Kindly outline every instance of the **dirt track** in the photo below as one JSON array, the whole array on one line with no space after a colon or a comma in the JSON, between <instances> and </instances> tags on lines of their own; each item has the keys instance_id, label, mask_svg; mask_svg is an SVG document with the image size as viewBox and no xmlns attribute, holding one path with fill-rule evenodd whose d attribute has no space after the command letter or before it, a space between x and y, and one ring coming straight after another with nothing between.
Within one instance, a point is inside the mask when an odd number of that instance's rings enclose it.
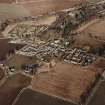
<instances>
[{"instance_id":1,"label":"dirt track","mask_svg":"<svg viewBox=\"0 0 105 105\"><path fill-rule=\"evenodd\" d=\"M25 89L20 96L18 100L17 99L15 104L12 105L76 105L74 103L63 101L65 100L57 99L59 98L49 96L39 92L34 91L30 89Z\"/></svg>"},{"instance_id":2,"label":"dirt track","mask_svg":"<svg viewBox=\"0 0 105 105\"><path fill-rule=\"evenodd\" d=\"M5 74L3 70L0 68L0 81L4 76Z\"/></svg>"}]
</instances>

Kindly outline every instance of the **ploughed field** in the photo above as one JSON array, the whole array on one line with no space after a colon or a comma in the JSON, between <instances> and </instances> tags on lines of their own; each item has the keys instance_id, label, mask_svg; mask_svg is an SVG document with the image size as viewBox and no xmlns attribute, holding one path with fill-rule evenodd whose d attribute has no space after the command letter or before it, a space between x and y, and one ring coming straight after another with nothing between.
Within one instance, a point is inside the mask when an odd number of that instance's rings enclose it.
<instances>
[{"instance_id":1,"label":"ploughed field","mask_svg":"<svg viewBox=\"0 0 105 105\"><path fill-rule=\"evenodd\" d=\"M32 86L35 91L39 91L46 94L53 96L55 96L63 98L69 101L72 100L72 101L77 103L81 101L81 98L80 98L82 94L86 91L87 87L88 87L94 82L95 78L96 72L92 71L89 69L84 69L79 66L73 65L72 64L58 63L54 69L54 71L46 73L43 73L39 75L40 76L34 78L32 82Z\"/></svg>"},{"instance_id":2,"label":"ploughed field","mask_svg":"<svg viewBox=\"0 0 105 105\"><path fill-rule=\"evenodd\" d=\"M67 9L73 7L78 4L80 4L80 1L82 0L17 0L17 3L16 0L0 0L0 3L9 3L10 4L14 3L14 5L19 5L25 8L27 12L30 12L30 14L36 16L36 15L45 14L53 11L57 11L56 12L60 10Z\"/></svg>"},{"instance_id":3,"label":"ploughed field","mask_svg":"<svg viewBox=\"0 0 105 105\"><path fill-rule=\"evenodd\" d=\"M78 47L83 48L87 46L88 46L92 49L95 48L93 49L98 48L102 46L103 46L103 44L105 41L105 26L104 28L105 23L105 19L95 19L91 21L87 24L81 27L79 31L79 35L78 33L75 37L75 40L74 47Z\"/></svg>"},{"instance_id":4,"label":"ploughed field","mask_svg":"<svg viewBox=\"0 0 105 105\"><path fill-rule=\"evenodd\" d=\"M80 4L80 0L17 0L17 3L18 4L22 4L32 15L36 15L43 14L53 11L56 11L69 8L74 6L78 4ZM15 3L16 1L16 0L0 0L0 3Z\"/></svg>"},{"instance_id":5,"label":"ploughed field","mask_svg":"<svg viewBox=\"0 0 105 105\"><path fill-rule=\"evenodd\" d=\"M0 68L0 81L5 75L4 71Z\"/></svg>"},{"instance_id":6,"label":"ploughed field","mask_svg":"<svg viewBox=\"0 0 105 105\"><path fill-rule=\"evenodd\" d=\"M16 0L0 0L0 3L11 3L15 1Z\"/></svg>"},{"instance_id":7,"label":"ploughed field","mask_svg":"<svg viewBox=\"0 0 105 105\"><path fill-rule=\"evenodd\" d=\"M23 2L22 2L24 7L30 11L32 15L36 15L43 14L53 11L57 11L65 9L72 7L77 4L80 3L80 0L33 0L35 2L31 2L32 0L28 1L30 0L19 0L22 1L27 1L27 3Z\"/></svg>"},{"instance_id":8,"label":"ploughed field","mask_svg":"<svg viewBox=\"0 0 105 105\"><path fill-rule=\"evenodd\" d=\"M73 103L62 100L58 98L52 97L39 92L34 91L28 88L29 89L25 89L25 90L21 92L20 97L14 102L16 103L12 105L30 105L31 102L31 105L76 105Z\"/></svg>"},{"instance_id":9,"label":"ploughed field","mask_svg":"<svg viewBox=\"0 0 105 105\"><path fill-rule=\"evenodd\" d=\"M12 105L12 104L14 100L21 90L22 89L25 87L27 87L30 83L31 79L30 78L25 76L21 74L16 74L12 76L7 78L7 80L2 84L4 85L0 86L0 105Z\"/></svg>"},{"instance_id":10,"label":"ploughed field","mask_svg":"<svg viewBox=\"0 0 105 105\"><path fill-rule=\"evenodd\" d=\"M96 91L94 95L89 103L89 105L105 105L105 93L104 95L105 91L105 81L101 81L101 83L97 90Z\"/></svg>"}]
</instances>

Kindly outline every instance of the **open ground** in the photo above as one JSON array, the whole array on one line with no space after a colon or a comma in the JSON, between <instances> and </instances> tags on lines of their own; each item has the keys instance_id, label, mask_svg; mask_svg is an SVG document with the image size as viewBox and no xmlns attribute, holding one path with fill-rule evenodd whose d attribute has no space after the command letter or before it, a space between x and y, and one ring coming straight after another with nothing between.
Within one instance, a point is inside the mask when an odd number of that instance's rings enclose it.
<instances>
[{"instance_id":1,"label":"open ground","mask_svg":"<svg viewBox=\"0 0 105 105\"><path fill-rule=\"evenodd\" d=\"M44 14L48 13L52 11L56 11L56 12L60 10L66 9L74 6L81 3L79 2L82 0L52 0L54 1L50 0L17 0L18 2L16 3L24 6L22 7L24 7L28 10L29 10L32 15L36 16L37 15ZM14 0L0 0L1 3L14 3L15 5L16 1Z\"/></svg>"},{"instance_id":2,"label":"open ground","mask_svg":"<svg viewBox=\"0 0 105 105\"><path fill-rule=\"evenodd\" d=\"M93 20L89 23L83 26L78 30L79 32L80 33L75 36L75 41L74 46L82 48L87 47L87 46L91 48L96 48L100 47L104 44L105 40L105 31L104 27L105 23L105 19L95 19L97 20ZM100 28L101 26L101 30Z\"/></svg>"},{"instance_id":3,"label":"open ground","mask_svg":"<svg viewBox=\"0 0 105 105\"><path fill-rule=\"evenodd\" d=\"M62 98L63 98L69 101L71 100L78 103L79 102L81 101L81 95L86 91L86 87L87 88L94 82L96 73L95 72L88 69L84 69L79 66L73 65L72 64L58 63L53 69L51 72L39 74L38 76L35 76L32 82L32 86L34 90L39 91L46 94L59 97Z\"/></svg>"},{"instance_id":4,"label":"open ground","mask_svg":"<svg viewBox=\"0 0 105 105\"><path fill-rule=\"evenodd\" d=\"M1 87L0 85L0 104L3 105L11 105L14 100L21 90L22 89L30 84L31 79L30 78L25 76L21 74L16 74L12 76L7 78L7 79Z\"/></svg>"}]
</instances>

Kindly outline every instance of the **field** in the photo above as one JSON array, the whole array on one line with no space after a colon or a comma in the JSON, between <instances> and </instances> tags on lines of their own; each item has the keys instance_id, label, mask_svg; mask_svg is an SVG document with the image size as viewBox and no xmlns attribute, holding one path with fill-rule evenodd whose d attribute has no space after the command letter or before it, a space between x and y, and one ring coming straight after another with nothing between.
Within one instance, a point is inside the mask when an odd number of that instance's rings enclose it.
<instances>
[{"instance_id":1,"label":"field","mask_svg":"<svg viewBox=\"0 0 105 105\"><path fill-rule=\"evenodd\" d=\"M39 92L34 91L30 89L26 89L23 91L22 92L20 96L13 105L30 105L31 102L31 105L36 105L34 104L39 105L76 105L70 102L65 101L54 97L49 96Z\"/></svg>"},{"instance_id":2,"label":"field","mask_svg":"<svg viewBox=\"0 0 105 105\"><path fill-rule=\"evenodd\" d=\"M0 81L5 75L4 71L0 68Z\"/></svg>"},{"instance_id":3,"label":"field","mask_svg":"<svg viewBox=\"0 0 105 105\"><path fill-rule=\"evenodd\" d=\"M88 66L89 70L94 71L94 72L102 74L103 72L104 70L105 72L105 65L104 67L105 63L105 58L102 58L101 57L97 58L97 59L93 64Z\"/></svg>"},{"instance_id":4,"label":"field","mask_svg":"<svg viewBox=\"0 0 105 105\"><path fill-rule=\"evenodd\" d=\"M15 1L16 0L0 0L0 3L11 3Z\"/></svg>"},{"instance_id":5,"label":"field","mask_svg":"<svg viewBox=\"0 0 105 105\"><path fill-rule=\"evenodd\" d=\"M78 3L80 3L80 0L52 0L54 1L50 0L35 0L35 2L31 2L23 3L23 6L30 11L31 14L36 16L36 15L48 13L52 11L57 11L65 9L72 7ZM28 1L26 0L25 0L23 1Z\"/></svg>"},{"instance_id":6,"label":"field","mask_svg":"<svg viewBox=\"0 0 105 105\"><path fill-rule=\"evenodd\" d=\"M32 86L35 91L37 91L50 95L59 97L65 99L69 101L71 101L71 100L78 103L79 102L81 101L81 98L80 98L83 93L86 92L87 88L94 82L96 73L95 72L85 68L81 68L80 66L72 65L73 64L58 63L54 69L53 67L53 71L40 74L36 77L34 78L32 82Z\"/></svg>"},{"instance_id":7,"label":"field","mask_svg":"<svg viewBox=\"0 0 105 105\"><path fill-rule=\"evenodd\" d=\"M20 74L16 74L12 76L7 79L1 87L0 85L0 104L3 105L12 105L12 103L16 97L19 93L21 89L29 85L29 84L31 80L30 78Z\"/></svg>"},{"instance_id":8,"label":"field","mask_svg":"<svg viewBox=\"0 0 105 105\"><path fill-rule=\"evenodd\" d=\"M30 15L29 11L25 9L22 5L14 4L0 3L0 21L4 21L5 19L9 19L13 21L12 19L19 18L21 18L30 16Z\"/></svg>"},{"instance_id":9,"label":"field","mask_svg":"<svg viewBox=\"0 0 105 105\"><path fill-rule=\"evenodd\" d=\"M102 46L105 41L105 28L104 27L105 23L105 19L97 19L92 21L95 21L93 22L88 23L88 26L87 24L83 26L82 27L79 31L81 32L79 34L75 36L75 44L73 44L77 47L82 47L82 48L86 46L88 46L92 48L94 48Z\"/></svg>"},{"instance_id":10,"label":"field","mask_svg":"<svg viewBox=\"0 0 105 105\"><path fill-rule=\"evenodd\" d=\"M85 29L83 32L89 34L90 33L94 36L92 37L96 36L101 38L99 39L105 40L105 26L104 28L105 23L105 19L100 19L99 21L98 19L96 23L94 23Z\"/></svg>"},{"instance_id":11,"label":"field","mask_svg":"<svg viewBox=\"0 0 105 105\"><path fill-rule=\"evenodd\" d=\"M105 81L102 81L100 85L96 91L94 95L89 103L89 105L105 105L105 93L104 95L105 91Z\"/></svg>"},{"instance_id":12,"label":"field","mask_svg":"<svg viewBox=\"0 0 105 105\"><path fill-rule=\"evenodd\" d=\"M35 16L40 14L44 14L52 11L56 11L69 8L75 6L73 5L79 4L81 0L16 0L19 2L16 4L21 4L22 5L29 11L30 11L31 14ZM0 0L0 3L14 3L15 5L15 0Z\"/></svg>"}]
</instances>

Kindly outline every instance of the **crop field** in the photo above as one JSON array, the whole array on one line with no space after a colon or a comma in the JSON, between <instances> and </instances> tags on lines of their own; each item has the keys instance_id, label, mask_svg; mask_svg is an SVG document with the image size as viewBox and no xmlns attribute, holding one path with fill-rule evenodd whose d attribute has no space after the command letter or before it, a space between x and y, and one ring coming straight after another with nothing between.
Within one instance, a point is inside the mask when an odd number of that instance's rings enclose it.
<instances>
[{"instance_id":1,"label":"crop field","mask_svg":"<svg viewBox=\"0 0 105 105\"><path fill-rule=\"evenodd\" d=\"M5 75L4 71L0 68L0 81Z\"/></svg>"},{"instance_id":2,"label":"crop field","mask_svg":"<svg viewBox=\"0 0 105 105\"><path fill-rule=\"evenodd\" d=\"M2 18L2 20L6 18L6 19L8 18L12 18L10 19L18 17L24 17L33 15L34 16L42 14L44 14L54 11L58 12L57 11L70 8L78 4L80 4L80 0L52 0L54 1L50 0L17 0L17 3L16 0L0 0L0 21ZM5 7L7 8L4 8Z\"/></svg>"},{"instance_id":3,"label":"crop field","mask_svg":"<svg viewBox=\"0 0 105 105\"><path fill-rule=\"evenodd\" d=\"M13 105L28 105L29 104L30 105L31 102L31 105L36 105L34 104L39 105L53 105L51 104L56 105L76 105L73 103L64 101L64 100L59 99L55 97L53 97L43 94L39 92L34 91L28 88L29 89L25 89L25 90L21 92L19 99L18 97L17 99Z\"/></svg>"},{"instance_id":4,"label":"crop field","mask_svg":"<svg viewBox=\"0 0 105 105\"><path fill-rule=\"evenodd\" d=\"M0 0L0 3L11 3L15 1L16 0Z\"/></svg>"},{"instance_id":5,"label":"crop field","mask_svg":"<svg viewBox=\"0 0 105 105\"><path fill-rule=\"evenodd\" d=\"M49 13L49 12L53 11L57 11L65 9L72 7L77 4L80 3L80 0L52 0L54 1L50 0L34 0L36 1L33 0L33 2L30 1L30 3L29 0L22 0L24 1L28 1L27 3L25 2L21 2L21 5L22 3L24 7L29 10L32 15L36 15Z\"/></svg>"},{"instance_id":6,"label":"crop field","mask_svg":"<svg viewBox=\"0 0 105 105\"><path fill-rule=\"evenodd\" d=\"M99 37L100 41L101 39L105 41L105 35L104 37L105 33L105 26L104 28L105 24L105 19L101 19L99 20L95 23L85 29L84 32L89 34L90 32L94 38L95 36ZM100 28L101 28L101 29L100 30Z\"/></svg>"},{"instance_id":7,"label":"crop field","mask_svg":"<svg viewBox=\"0 0 105 105\"><path fill-rule=\"evenodd\" d=\"M92 97L91 102L90 100L89 105L105 105L105 100L104 102L105 96L104 92L105 94L105 81L101 81L101 83L97 90L96 91L94 95L94 97Z\"/></svg>"},{"instance_id":8,"label":"crop field","mask_svg":"<svg viewBox=\"0 0 105 105\"><path fill-rule=\"evenodd\" d=\"M12 105L12 103L21 90L22 89L27 86L29 85L31 79L30 78L25 76L21 74L16 74L12 76L7 79L1 87L0 85L0 104L3 105Z\"/></svg>"},{"instance_id":9,"label":"crop field","mask_svg":"<svg viewBox=\"0 0 105 105\"><path fill-rule=\"evenodd\" d=\"M53 11L56 11L69 8L74 6L75 5L80 3L80 0L17 0L17 3L16 0L0 0L0 3L14 3L15 5L15 3L23 5L32 15L36 15L43 14Z\"/></svg>"},{"instance_id":10,"label":"crop field","mask_svg":"<svg viewBox=\"0 0 105 105\"><path fill-rule=\"evenodd\" d=\"M60 97L70 101L71 100L78 103L79 102L81 101L81 98L80 98L83 93L86 92L87 88L94 82L96 73L95 72L88 69L84 69L79 66L73 65L71 64L59 63L55 66L57 67L54 67L54 71L40 74L38 76L33 79L32 84L33 89L40 92L45 93L49 95Z\"/></svg>"},{"instance_id":11,"label":"crop field","mask_svg":"<svg viewBox=\"0 0 105 105\"><path fill-rule=\"evenodd\" d=\"M91 22L87 25L82 26L81 30L80 28L80 33L79 34L75 36L75 44L74 42L75 47L78 47L83 48L85 46L89 46L91 48L97 48L101 46L102 46L105 41L105 28L104 27L105 23L105 19L97 19L95 20L91 20L94 22Z\"/></svg>"},{"instance_id":12,"label":"crop field","mask_svg":"<svg viewBox=\"0 0 105 105\"><path fill-rule=\"evenodd\" d=\"M18 18L27 17L31 15L29 11L27 9L26 11L26 7L25 9L22 5L15 4L5 3L0 3L0 21L3 21L7 19L13 19Z\"/></svg>"}]
</instances>

